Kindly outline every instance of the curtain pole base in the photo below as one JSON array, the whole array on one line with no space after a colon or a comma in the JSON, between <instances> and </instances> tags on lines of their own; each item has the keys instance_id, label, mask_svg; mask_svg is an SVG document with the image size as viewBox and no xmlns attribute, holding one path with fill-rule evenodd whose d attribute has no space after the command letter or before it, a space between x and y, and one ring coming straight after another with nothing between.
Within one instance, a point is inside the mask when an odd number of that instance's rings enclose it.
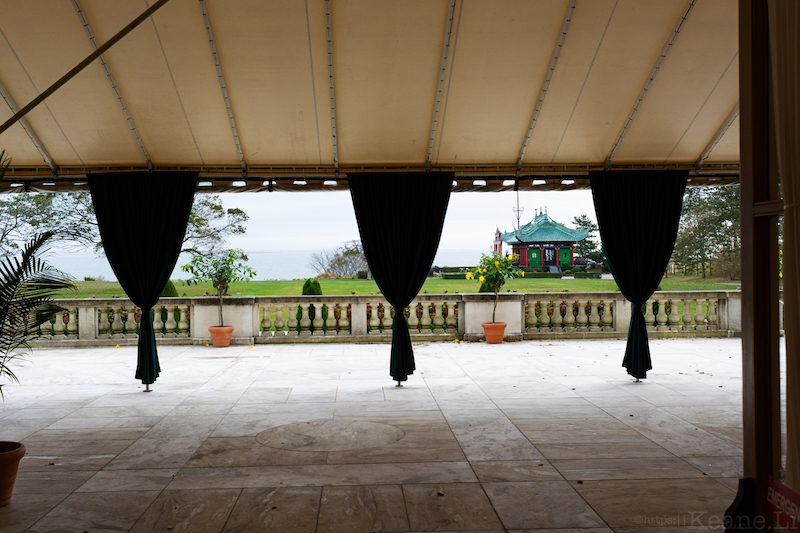
<instances>
[{"instance_id":1,"label":"curtain pole base","mask_svg":"<svg viewBox=\"0 0 800 533\"><path fill-rule=\"evenodd\" d=\"M154 392L150 389L150 385L148 384L146 384L146 388L144 392Z\"/></svg>"},{"instance_id":2,"label":"curtain pole base","mask_svg":"<svg viewBox=\"0 0 800 533\"><path fill-rule=\"evenodd\" d=\"M402 383L401 381L397 381L396 387L403 387Z\"/></svg>"},{"instance_id":3,"label":"curtain pole base","mask_svg":"<svg viewBox=\"0 0 800 533\"><path fill-rule=\"evenodd\" d=\"M636 383L640 383L642 381L638 378L636 378L634 382Z\"/></svg>"}]
</instances>

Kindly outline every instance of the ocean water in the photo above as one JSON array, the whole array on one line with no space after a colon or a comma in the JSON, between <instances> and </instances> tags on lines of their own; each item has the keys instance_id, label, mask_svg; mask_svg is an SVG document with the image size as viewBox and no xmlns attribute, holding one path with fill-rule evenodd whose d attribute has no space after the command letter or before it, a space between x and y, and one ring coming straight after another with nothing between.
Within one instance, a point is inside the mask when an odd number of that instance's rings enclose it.
<instances>
[{"instance_id":1,"label":"ocean water","mask_svg":"<svg viewBox=\"0 0 800 533\"><path fill-rule=\"evenodd\" d=\"M284 250L282 251L253 251L245 252L249 258L247 264L256 271L255 280L280 280L305 279L317 275L310 267L311 256L316 250ZM79 280L89 277L113 281L117 279L106 258L90 252L69 252L53 250L46 256L47 261L53 266ZM477 263L482 251L470 250L439 250L433 264L437 266L471 266ZM190 255L182 253L170 278L174 280L191 277L180 270L180 266L190 262Z\"/></svg>"}]
</instances>

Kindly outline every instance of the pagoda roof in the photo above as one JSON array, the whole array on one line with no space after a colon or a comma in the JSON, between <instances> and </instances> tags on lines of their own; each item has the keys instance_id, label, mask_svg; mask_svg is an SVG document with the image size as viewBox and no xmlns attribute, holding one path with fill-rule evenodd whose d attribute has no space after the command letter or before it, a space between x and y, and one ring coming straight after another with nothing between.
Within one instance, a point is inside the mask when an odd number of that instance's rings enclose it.
<instances>
[{"instance_id":1,"label":"pagoda roof","mask_svg":"<svg viewBox=\"0 0 800 533\"><path fill-rule=\"evenodd\" d=\"M513 231L502 233L501 237L503 241L509 244L518 244L550 242L568 242L575 243L584 239L588 236L588 232L568 228L562 224L550 219L547 213L541 213L536 216L533 221Z\"/></svg>"}]
</instances>

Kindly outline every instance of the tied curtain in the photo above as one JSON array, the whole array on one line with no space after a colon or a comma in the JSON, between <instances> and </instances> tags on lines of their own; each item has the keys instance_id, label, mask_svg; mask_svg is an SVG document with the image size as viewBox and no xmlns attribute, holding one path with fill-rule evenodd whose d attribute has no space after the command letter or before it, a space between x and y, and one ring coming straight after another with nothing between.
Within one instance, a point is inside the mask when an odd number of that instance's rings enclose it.
<instances>
[{"instance_id":1,"label":"tied curtain","mask_svg":"<svg viewBox=\"0 0 800 533\"><path fill-rule=\"evenodd\" d=\"M675 244L688 171L663 170L659 171L607 171L590 173L590 181L599 229L609 268L624 297L633 304L631 320L623 365L629 374L638 379L646 378L646 372L652 368L646 327L642 307L656 290L669 262Z\"/></svg>"},{"instance_id":2,"label":"tied curtain","mask_svg":"<svg viewBox=\"0 0 800 533\"><path fill-rule=\"evenodd\" d=\"M787 422L786 469L785 485L796 492L800 492L800 332L796 326L800 321L800 214L797 209L800 198L800 5L794 0L770 0L768 4L770 35L770 49L772 73L772 86L778 166L784 205L783 230L783 276L785 337L786 347L786 418Z\"/></svg>"},{"instance_id":3,"label":"tied curtain","mask_svg":"<svg viewBox=\"0 0 800 533\"><path fill-rule=\"evenodd\" d=\"M92 174L89 178L89 185L105 254L122 288L135 305L142 309L138 345L136 378L149 385L155 381L160 372L152 320L150 310L158 300L176 264L182 245L196 187L198 172L136 172L132 173L110 173Z\"/></svg>"},{"instance_id":4,"label":"tied curtain","mask_svg":"<svg viewBox=\"0 0 800 533\"><path fill-rule=\"evenodd\" d=\"M398 382L405 381L415 368L412 346L404 310L418 294L428 274L438 247L453 181L454 173L394 173L363 173L348 175L348 181L364 252L374 278L381 292L395 310L392 331L390 374Z\"/></svg>"}]
</instances>

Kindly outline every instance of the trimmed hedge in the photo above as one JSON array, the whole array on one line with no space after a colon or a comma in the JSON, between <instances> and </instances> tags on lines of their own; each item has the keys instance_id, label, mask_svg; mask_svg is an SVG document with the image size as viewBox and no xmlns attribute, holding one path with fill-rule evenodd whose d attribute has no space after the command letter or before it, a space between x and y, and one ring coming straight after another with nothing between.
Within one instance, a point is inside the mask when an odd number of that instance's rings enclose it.
<instances>
[{"instance_id":1,"label":"trimmed hedge","mask_svg":"<svg viewBox=\"0 0 800 533\"><path fill-rule=\"evenodd\" d=\"M161 293L161 297L178 297L179 295L174 284L170 279L168 281Z\"/></svg>"},{"instance_id":2,"label":"trimmed hedge","mask_svg":"<svg viewBox=\"0 0 800 533\"><path fill-rule=\"evenodd\" d=\"M525 271L525 279L530 278L556 278L560 279L562 276L562 274L558 272L531 272Z\"/></svg>"},{"instance_id":3,"label":"trimmed hedge","mask_svg":"<svg viewBox=\"0 0 800 533\"><path fill-rule=\"evenodd\" d=\"M601 274L597 272L575 272L573 275L575 279L601 279Z\"/></svg>"},{"instance_id":4,"label":"trimmed hedge","mask_svg":"<svg viewBox=\"0 0 800 533\"><path fill-rule=\"evenodd\" d=\"M446 273L466 273L465 271L475 267L439 267L439 271L444 275Z\"/></svg>"},{"instance_id":5,"label":"trimmed hedge","mask_svg":"<svg viewBox=\"0 0 800 533\"><path fill-rule=\"evenodd\" d=\"M442 272L441 275L442 279L462 279L460 280L466 279L466 272Z\"/></svg>"}]
</instances>

